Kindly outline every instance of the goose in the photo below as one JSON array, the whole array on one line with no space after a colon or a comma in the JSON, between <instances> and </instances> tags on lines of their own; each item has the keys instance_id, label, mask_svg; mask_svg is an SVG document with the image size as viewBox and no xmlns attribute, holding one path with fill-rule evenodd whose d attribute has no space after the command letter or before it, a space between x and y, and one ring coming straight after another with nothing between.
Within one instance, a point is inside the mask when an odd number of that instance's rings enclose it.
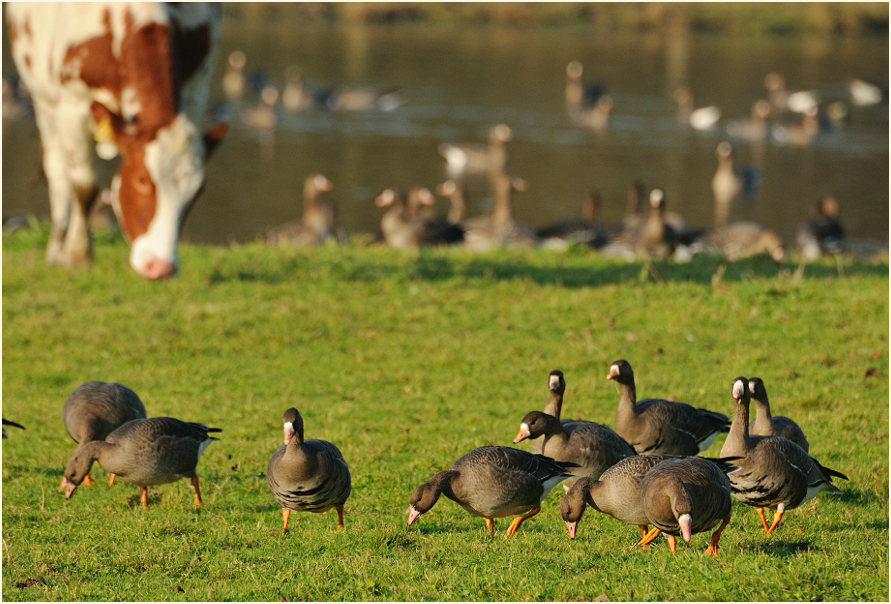
<instances>
[{"instance_id":1,"label":"goose","mask_svg":"<svg viewBox=\"0 0 891 604\"><path fill-rule=\"evenodd\" d=\"M727 123L726 128L727 132L731 137L749 142L757 143L765 141L768 137L769 131L767 120L771 111L771 105L767 100L759 99L753 103L749 118L745 119L732 120Z\"/></svg>"},{"instance_id":2,"label":"goose","mask_svg":"<svg viewBox=\"0 0 891 604\"><path fill-rule=\"evenodd\" d=\"M620 436L607 426L592 421L576 421L565 424L552 415L539 411L531 411L523 417L517 434L513 441L516 444L528 438L543 437L542 454L555 460L574 463L573 474L578 477L585 476L599 478L604 471L626 457L637 455L633 448ZM566 491L578 479L572 478L562 484Z\"/></svg>"},{"instance_id":3,"label":"goose","mask_svg":"<svg viewBox=\"0 0 891 604\"><path fill-rule=\"evenodd\" d=\"M767 253L777 262L782 262L785 258L785 251L782 240L775 232L751 221L737 221L718 228L706 234L697 241L697 249L708 252L716 252L724 255L728 260L732 261L757 255L763 253Z\"/></svg>"},{"instance_id":4,"label":"goose","mask_svg":"<svg viewBox=\"0 0 891 604\"><path fill-rule=\"evenodd\" d=\"M351 475L347 464L337 446L327 441L318 439L304 439L304 426L302 417L295 407L286 410L283 416L284 444L273 453L267 468L267 482L273 496L282 509L283 531L288 531L288 522L291 511L302 511L322 513L333 508L337 511L339 530L344 526L344 505L351 492Z\"/></svg>"},{"instance_id":5,"label":"goose","mask_svg":"<svg viewBox=\"0 0 891 604\"><path fill-rule=\"evenodd\" d=\"M277 122L277 116L276 109L280 97L280 93L274 85L266 85L261 90L259 103L256 106L245 109L243 113L243 119L246 124L261 131L270 131L274 130Z\"/></svg>"},{"instance_id":6,"label":"goose","mask_svg":"<svg viewBox=\"0 0 891 604\"><path fill-rule=\"evenodd\" d=\"M673 97L678 106L676 116L677 120L681 125L690 127L696 130L709 130L715 127L720 119L721 113L719 108L715 105L711 105L698 108L694 108L693 96L692 91L687 87L683 86L676 89L673 94Z\"/></svg>"},{"instance_id":7,"label":"goose","mask_svg":"<svg viewBox=\"0 0 891 604\"><path fill-rule=\"evenodd\" d=\"M771 130L771 134L774 140L781 144L785 144L793 146L809 146L820 132L820 127L817 109L814 108L802 113L801 121L797 124L788 125L780 124L774 124Z\"/></svg>"},{"instance_id":8,"label":"goose","mask_svg":"<svg viewBox=\"0 0 891 604\"><path fill-rule=\"evenodd\" d=\"M570 117L573 124L577 126L599 131L605 130L609 124L610 114L614 104L612 97L607 94L603 94L596 100L594 104L588 107L580 107L570 113Z\"/></svg>"},{"instance_id":9,"label":"goose","mask_svg":"<svg viewBox=\"0 0 891 604\"><path fill-rule=\"evenodd\" d=\"M835 196L827 195L819 198L814 205L812 215L809 219L799 225L796 232L796 242L802 254L806 260L813 260L824 254L832 254L841 252L846 234L839 220L839 204Z\"/></svg>"},{"instance_id":10,"label":"goose","mask_svg":"<svg viewBox=\"0 0 891 604\"><path fill-rule=\"evenodd\" d=\"M571 60L566 67L566 84L564 90L564 96L567 112L571 115L584 108L594 106L607 92L606 87L599 83L588 83L583 81L584 68L582 63L577 60Z\"/></svg>"},{"instance_id":11,"label":"goose","mask_svg":"<svg viewBox=\"0 0 891 604\"><path fill-rule=\"evenodd\" d=\"M244 52L240 50L234 50L229 55L227 59L227 66L221 81L224 94L227 99L232 102L238 102L243 95L245 88L245 78L244 69L246 65L246 56Z\"/></svg>"},{"instance_id":12,"label":"goose","mask_svg":"<svg viewBox=\"0 0 891 604\"><path fill-rule=\"evenodd\" d=\"M564 374L561 370L552 370L548 375L548 401L544 407L543 412L556 418L565 426L581 420L565 419L561 419L562 408L566 385ZM545 440L544 435L534 437L528 437L531 451L535 454L542 454L542 450Z\"/></svg>"},{"instance_id":13,"label":"goose","mask_svg":"<svg viewBox=\"0 0 891 604\"><path fill-rule=\"evenodd\" d=\"M93 441L102 441L115 430L129 421L146 418L146 412L140 397L131 389L117 382L89 381L80 385L71 392L64 403L62 413L63 424L72 439L80 448ZM88 473L83 476L83 483L89 485L92 481ZM109 487L113 484L115 476L113 472L109 478ZM64 477L59 488L64 488Z\"/></svg>"},{"instance_id":14,"label":"goose","mask_svg":"<svg viewBox=\"0 0 891 604\"><path fill-rule=\"evenodd\" d=\"M666 535L673 555L676 550L676 536L680 535L689 543L692 534L708 531L719 523L719 527L712 535L705 555L717 555L719 538L731 519L731 486L727 475L714 462L698 457L687 457L679 459L670 459L660 462L645 474L640 483L640 504L647 518L655 526L640 541L641 546L652 542L660 532Z\"/></svg>"},{"instance_id":15,"label":"goose","mask_svg":"<svg viewBox=\"0 0 891 604\"><path fill-rule=\"evenodd\" d=\"M2 430L2 438L4 439L8 438L5 431L5 426L16 427L24 430L25 427L13 421L2 418L2 426L4 426Z\"/></svg>"},{"instance_id":16,"label":"goose","mask_svg":"<svg viewBox=\"0 0 891 604\"><path fill-rule=\"evenodd\" d=\"M308 88L305 83L302 71L295 65L290 65L285 68L285 83L282 90L281 97L282 106L285 111L292 113L314 109L324 105L331 91L315 91Z\"/></svg>"},{"instance_id":17,"label":"goose","mask_svg":"<svg viewBox=\"0 0 891 604\"><path fill-rule=\"evenodd\" d=\"M881 87L874 83L858 78L851 78L847 83L847 88L852 104L856 106L869 106L878 104L888 97L887 87Z\"/></svg>"},{"instance_id":18,"label":"goose","mask_svg":"<svg viewBox=\"0 0 891 604\"><path fill-rule=\"evenodd\" d=\"M515 221L512 216L512 193L525 191L529 184L523 179L502 173L495 176L495 197L493 210L490 214L474 217L464 221L464 248L475 251L484 251L499 247L533 247L539 244L534 232L526 226Z\"/></svg>"},{"instance_id":19,"label":"goose","mask_svg":"<svg viewBox=\"0 0 891 604\"><path fill-rule=\"evenodd\" d=\"M804 90L793 92L788 91L785 78L780 72L769 72L764 79L764 85L768 92L768 98L773 109L780 113L787 110L798 113L805 113L817 109L818 99L816 92L809 90Z\"/></svg>"},{"instance_id":20,"label":"goose","mask_svg":"<svg viewBox=\"0 0 891 604\"><path fill-rule=\"evenodd\" d=\"M173 482L188 476L195 491L195 506L202 505L196 466L201 454L216 438L209 435L222 429L208 427L199 423L186 422L170 417L154 417L145 419L134 419L117 428L103 440L96 440L80 445L69 456L64 475L63 484L66 499L70 499L96 460L102 468L124 480L140 487L140 499L142 507L147 507L147 486Z\"/></svg>"},{"instance_id":21,"label":"goose","mask_svg":"<svg viewBox=\"0 0 891 604\"><path fill-rule=\"evenodd\" d=\"M515 516L506 531L506 536L513 536L524 521L539 513L541 503L555 485L571 476L566 470L567 464L514 448L490 445L474 449L455 461L449 469L438 472L414 490L407 512L409 526L431 509L443 494L471 514L484 518L488 534L494 534L494 518Z\"/></svg>"},{"instance_id":22,"label":"goose","mask_svg":"<svg viewBox=\"0 0 891 604\"><path fill-rule=\"evenodd\" d=\"M716 146L717 167L711 182L713 197L716 204L729 204L743 191L743 184L741 179L737 174L734 168L733 146L728 141L722 141Z\"/></svg>"},{"instance_id":23,"label":"goose","mask_svg":"<svg viewBox=\"0 0 891 604\"><path fill-rule=\"evenodd\" d=\"M798 424L789 418L784 416L772 415L768 396L763 381L760 377L750 377L748 383L751 400L755 401L756 419L750 422L749 431L750 435L769 436L781 436L799 445L805 452L809 452L809 444L802 430Z\"/></svg>"},{"instance_id":24,"label":"goose","mask_svg":"<svg viewBox=\"0 0 891 604\"><path fill-rule=\"evenodd\" d=\"M640 454L658 454L695 455L707 449L714 441L719 433L729 432L729 418L723 414L695 407L685 403L650 398L637 401L633 369L627 360L617 360L611 363L607 379L616 381L619 385L620 394L616 417L615 430Z\"/></svg>"},{"instance_id":25,"label":"goose","mask_svg":"<svg viewBox=\"0 0 891 604\"><path fill-rule=\"evenodd\" d=\"M490 127L488 144L466 143L441 143L438 147L439 154L445 158L448 173L454 175L465 173L488 173L497 174L504 171L507 161L506 143L513 139L513 132L507 124L500 123Z\"/></svg>"},{"instance_id":26,"label":"goose","mask_svg":"<svg viewBox=\"0 0 891 604\"><path fill-rule=\"evenodd\" d=\"M599 215L601 203L599 191L589 190L583 203L580 217L566 218L538 229L535 234L542 242L542 246L558 249L563 249L573 244L583 244L596 249L604 246L609 238L605 227L599 219Z\"/></svg>"},{"instance_id":27,"label":"goose","mask_svg":"<svg viewBox=\"0 0 891 604\"><path fill-rule=\"evenodd\" d=\"M450 222L443 217L434 215L428 208L436 202L433 195L426 187L417 187L410 190L407 198L400 192L393 189L385 189L375 200L376 206L389 208L381 218L381 230L385 241L392 247L403 250L411 250L423 245L447 244L460 242L464 237L464 231L462 226Z\"/></svg>"},{"instance_id":28,"label":"goose","mask_svg":"<svg viewBox=\"0 0 891 604\"><path fill-rule=\"evenodd\" d=\"M824 467L794 442L779 436L751 436L749 430L749 415L750 393L747 378L738 376L733 382L731 393L735 408L730 432L719 453L723 457L738 457L733 463L740 468L729 476L733 497L745 504L755 507L768 537L777 528L786 510L796 508L822 491L838 492L838 488L832 483L832 476L847 480L847 476L837 471ZM767 523L764 513L764 508L776 509L771 526Z\"/></svg>"},{"instance_id":29,"label":"goose","mask_svg":"<svg viewBox=\"0 0 891 604\"><path fill-rule=\"evenodd\" d=\"M655 187L649 194L649 210L644 218L631 228L625 229L616 234L602 250L607 256L621 256L629 259L646 258L666 259L673 255L678 243L677 231L667 222L665 216L665 195L663 190Z\"/></svg>"},{"instance_id":30,"label":"goose","mask_svg":"<svg viewBox=\"0 0 891 604\"><path fill-rule=\"evenodd\" d=\"M391 111L405 103L399 87L381 87L369 85L350 85L338 87L332 90L326 101L328 108L337 111L366 111L370 110Z\"/></svg>"},{"instance_id":31,"label":"goose","mask_svg":"<svg viewBox=\"0 0 891 604\"><path fill-rule=\"evenodd\" d=\"M440 195L448 198L450 203L446 219L452 223L459 224L466 219L467 205L467 189L464 184L454 179L448 179L436 186L436 192Z\"/></svg>"},{"instance_id":32,"label":"goose","mask_svg":"<svg viewBox=\"0 0 891 604\"><path fill-rule=\"evenodd\" d=\"M320 199L320 193L329 191L333 188L331 182L325 175L318 173L309 174L304 180L303 189L303 207L301 221L284 224L267 232L265 236L266 243L272 245L286 244L299 247L322 244L330 238L336 237L336 213L333 204Z\"/></svg>"}]
</instances>

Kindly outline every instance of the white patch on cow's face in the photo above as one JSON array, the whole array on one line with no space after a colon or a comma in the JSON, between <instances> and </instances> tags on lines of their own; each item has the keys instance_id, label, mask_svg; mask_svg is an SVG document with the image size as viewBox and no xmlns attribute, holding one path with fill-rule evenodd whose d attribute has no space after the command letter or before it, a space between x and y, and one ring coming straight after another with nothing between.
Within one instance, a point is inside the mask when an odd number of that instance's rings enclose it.
<instances>
[{"instance_id":1,"label":"white patch on cow's face","mask_svg":"<svg viewBox=\"0 0 891 604\"><path fill-rule=\"evenodd\" d=\"M177 246L183 213L197 194L204 180L203 158L204 154L203 142L197 130L190 120L181 114L170 126L159 130L155 140L145 146L145 165L155 186L156 198L155 212L146 232L132 240L130 258L131 266L141 274L146 275L146 267L153 262L170 263L174 268L178 265Z\"/></svg>"}]
</instances>

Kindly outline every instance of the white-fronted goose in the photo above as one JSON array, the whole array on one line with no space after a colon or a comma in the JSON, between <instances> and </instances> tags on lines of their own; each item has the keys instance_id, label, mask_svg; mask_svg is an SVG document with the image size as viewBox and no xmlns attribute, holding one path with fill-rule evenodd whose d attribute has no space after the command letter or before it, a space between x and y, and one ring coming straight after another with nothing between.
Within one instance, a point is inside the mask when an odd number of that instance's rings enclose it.
<instances>
[{"instance_id":1,"label":"white-fronted goose","mask_svg":"<svg viewBox=\"0 0 891 604\"><path fill-rule=\"evenodd\" d=\"M548 401L544 407L543 412L556 418L564 425L570 424L581 420L567 419L562 419L561 416L566 384L563 372L559 370L552 370L548 376ZM528 440L532 453L537 454L542 454L542 450L545 439L543 435L535 437L530 437Z\"/></svg>"},{"instance_id":2,"label":"white-fronted goose","mask_svg":"<svg viewBox=\"0 0 891 604\"><path fill-rule=\"evenodd\" d=\"M637 400L633 369L627 360L616 360L611 365L607 379L617 381L619 385L619 401L616 416L615 430L640 454L656 454L695 455L707 449L714 441L719 433L729 432L729 418L723 414L692 406L686 403L650 398Z\"/></svg>"},{"instance_id":3,"label":"white-fronted goose","mask_svg":"<svg viewBox=\"0 0 891 604\"><path fill-rule=\"evenodd\" d=\"M640 482L640 502L647 519L655 526L639 543L646 546L661 532L666 535L673 554L676 548L675 536L680 535L689 543L691 535L709 530L721 522L718 528L712 535L705 555L716 555L721 534L731 519L731 486L727 475L712 461L696 457L688 457L679 459L669 459L661 462L648 471Z\"/></svg>"},{"instance_id":4,"label":"white-fronted goose","mask_svg":"<svg viewBox=\"0 0 891 604\"><path fill-rule=\"evenodd\" d=\"M826 195L819 198L814 205L811 218L799 225L796 234L796 242L804 258L808 260L813 260L824 254L831 254L838 253L842 250L845 236L844 230L839 220L840 211L838 201L834 196Z\"/></svg>"},{"instance_id":5,"label":"white-fronted goose","mask_svg":"<svg viewBox=\"0 0 891 604\"><path fill-rule=\"evenodd\" d=\"M282 509L283 530L287 531L290 511L301 511L321 513L335 507L338 517L338 528L342 529L344 525L343 516L344 505L351 492L351 478L348 466L339 449L333 444L325 440L313 439L304 440L304 427L302 418L296 408L289 408L283 415L284 443L273 454L267 466L267 483L275 499Z\"/></svg>"},{"instance_id":6,"label":"white-fronted goose","mask_svg":"<svg viewBox=\"0 0 891 604\"><path fill-rule=\"evenodd\" d=\"M608 256L622 256L630 259L641 258L665 259L671 257L677 246L677 232L667 221L665 217L665 196L662 189L656 188L649 193L649 209L645 217L631 228L625 229L616 234L602 250Z\"/></svg>"},{"instance_id":7,"label":"white-fronted goose","mask_svg":"<svg viewBox=\"0 0 891 604\"><path fill-rule=\"evenodd\" d=\"M240 101L245 89L245 77L244 70L246 63L246 54L240 50L235 50L230 53L227 59L227 66L222 79L222 88L225 96L229 101L236 102Z\"/></svg>"},{"instance_id":8,"label":"white-fronted goose","mask_svg":"<svg viewBox=\"0 0 891 604\"><path fill-rule=\"evenodd\" d=\"M758 377L751 377L748 383L751 400L755 401L756 417L749 425L749 431L751 435L768 436L780 436L788 439L800 446L805 452L809 452L809 444L800 426L790 418L783 416L772 415L768 396L762 379Z\"/></svg>"},{"instance_id":9,"label":"white-fronted goose","mask_svg":"<svg viewBox=\"0 0 891 604\"><path fill-rule=\"evenodd\" d=\"M696 130L708 130L714 128L720 120L721 113L719 108L715 105L704 106L698 108L694 108L694 100L692 92L688 87L683 86L676 89L673 94L673 97L678 106L676 117L679 124L690 127Z\"/></svg>"},{"instance_id":10,"label":"white-fronted goose","mask_svg":"<svg viewBox=\"0 0 891 604\"><path fill-rule=\"evenodd\" d=\"M735 170L733 148L728 141L722 141L716 146L717 167L711 182L713 196L715 204L729 204L742 192L743 186L742 182ZM722 222L716 226L722 226Z\"/></svg>"},{"instance_id":11,"label":"white-fronted goose","mask_svg":"<svg viewBox=\"0 0 891 604\"><path fill-rule=\"evenodd\" d=\"M569 477L564 465L551 459L514 448L498 446L483 446L469 452L453 463L449 470L440 471L413 492L408 510L408 525L412 524L422 514L427 512L435 505L441 494L454 501L469 513L484 518L489 533L494 534L494 518L515 516L506 532L506 536L513 535L524 520L530 518L539 512L541 503L555 485Z\"/></svg>"},{"instance_id":12,"label":"white-fronted goose","mask_svg":"<svg viewBox=\"0 0 891 604\"><path fill-rule=\"evenodd\" d=\"M581 107L570 113L570 118L573 124L577 126L599 131L605 130L609 126L610 114L615 102L609 94L602 94L591 106Z\"/></svg>"},{"instance_id":13,"label":"white-fronted goose","mask_svg":"<svg viewBox=\"0 0 891 604\"><path fill-rule=\"evenodd\" d=\"M327 99L327 108L337 111L366 111L370 110L391 111L405 103L400 87L391 87L353 84L334 88Z\"/></svg>"},{"instance_id":14,"label":"white-fronted goose","mask_svg":"<svg viewBox=\"0 0 891 604\"><path fill-rule=\"evenodd\" d=\"M69 435L81 447L92 441L101 441L119 427L132 420L146 417L146 411L140 398L133 390L119 383L98 381L89 381L75 388L68 396L63 406L62 415L63 423ZM83 476L83 483L90 485L92 481L88 473ZM109 486L114 482L114 472L109 478ZM64 478L59 488L64 488Z\"/></svg>"},{"instance_id":15,"label":"white-fronted goose","mask_svg":"<svg viewBox=\"0 0 891 604\"><path fill-rule=\"evenodd\" d=\"M321 173L313 173L304 178L302 199L303 203L302 216L299 222L286 223L267 232L265 239L266 243L272 245L280 245L285 244L298 247L320 245L330 238L336 237L336 213L334 205L328 201L321 199L320 193L332 190L332 182Z\"/></svg>"},{"instance_id":16,"label":"white-fronted goose","mask_svg":"<svg viewBox=\"0 0 891 604\"><path fill-rule=\"evenodd\" d=\"M733 382L731 394L736 406L730 432L721 449L721 457L730 456L739 458L732 462L740 468L730 475L733 497L745 504L755 507L768 537L779 524L785 511L797 507L812 498L820 491L839 491L831 481L831 476L847 479L844 474L823 466L794 442L780 436L751 436L749 432L749 412L750 396L748 381L745 377L736 377ZM768 526L764 513L764 508L776 509L772 524Z\"/></svg>"},{"instance_id":17,"label":"white-fronted goose","mask_svg":"<svg viewBox=\"0 0 891 604\"><path fill-rule=\"evenodd\" d=\"M430 209L436 199L426 187L417 187L410 190L407 199L398 190L386 189L374 200L377 206L390 208L381 218L381 230L388 245L397 249L406 250L415 249L423 245L434 245L456 243L463 239L464 231L461 226L450 222L444 217L438 216Z\"/></svg>"},{"instance_id":18,"label":"white-fronted goose","mask_svg":"<svg viewBox=\"0 0 891 604\"><path fill-rule=\"evenodd\" d=\"M556 417L540 411L533 411L526 414L522 420L519 430L513 442L518 443L528 438L543 437L542 454L553 459L574 464L572 473L578 477L585 476L597 478L607 469L622 459L636 454L629 444L620 436L607 426L592 421L576 421L564 424ZM576 479L570 479L564 483L564 489L568 489Z\"/></svg>"},{"instance_id":19,"label":"white-fronted goose","mask_svg":"<svg viewBox=\"0 0 891 604\"><path fill-rule=\"evenodd\" d=\"M811 110L816 110L818 106L818 97L815 91L809 90L803 90L791 92L787 89L785 77L780 72L769 72L764 79L764 85L768 92L768 98L773 109L780 113L788 110L797 113L806 113Z\"/></svg>"},{"instance_id":20,"label":"white-fronted goose","mask_svg":"<svg viewBox=\"0 0 891 604\"><path fill-rule=\"evenodd\" d=\"M2 434L2 438L6 440L7 436L5 430L5 426L9 426L19 428L24 430L25 427L17 423L10 420L6 420L5 418L2 418L2 427L3 425Z\"/></svg>"},{"instance_id":21,"label":"white-fronted goose","mask_svg":"<svg viewBox=\"0 0 891 604\"><path fill-rule=\"evenodd\" d=\"M220 432L220 428L209 428L203 424L186 422L170 417L154 417L131 420L110 433L104 440L95 440L81 445L70 455L66 467L63 482L66 499L70 499L96 460L104 470L140 487L140 500L143 507L147 507L147 486L173 482L188 476L195 491L195 505L202 505L196 467L201 453L217 438L209 436L210 432Z\"/></svg>"},{"instance_id":22,"label":"white-fronted goose","mask_svg":"<svg viewBox=\"0 0 891 604\"><path fill-rule=\"evenodd\" d=\"M699 239L697 243L704 251L720 253L732 261L765 253L769 254L775 261L782 262L785 258L785 251L782 241L774 231L765 228L755 222L747 221L738 221L718 228L708 233Z\"/></svg>"},{"instance_id":23,"label":"white-fronted goose","mask_svg":"<svg viewBox=\"0 0 891 604\"><path fill-rule=\"evenodd\" d=\"M466 143L441 143L438 147L439 154L445 158L449 174L475 173L488 173L496 174L504 171L507 163L507 156L506 143L512 140L513 134L511 129L508 125L501 123L490 127L488 144Z\"/></svg>"},{"instance_id":24,"label":"white-fronted goose","mask_svg":"<svg viewBox=\"0 0 891 604\"><path fill-rule=\"evenodd\" d=\"M567 113L571 115L581 110L595 105L597 101L606 95L607 91L606 87L599 83L587 82L583 81L584 68L581 62L577 60L571 60L566 67L566 74L567 78L564 90L564 97Z\"/></svg>"},{"instance_id":25,"label":"white-fronted goose","mask_svg":"<svg viewBox=\"0 0 891 604\"><path fill-rule=\"evenodd\" d=\"M247 108L243 111L242 116L243 121L248 125L258 130L265 132L269 132L275 129L277 122L277 106L280 98L280 94L276 87L270 84L263 87L260 93L259 101L255 106Z\"/></svg>"},{"instance_id":26,"label":"white-fronted goose","mask_svg":"<svg viewBox=\"0 0 891 604\"><path fill-rule=\"evenodd\" d=\"M330 91L312 91L306 85L301 71L297 66L291 65L285 69L285 82L281 96L282 105L285 110L292 113L318 108L325 103Z\"/></svg>"},{"instance_id":27,"label":"white-fronted goose","mask_svg":"<svg viewBox=\"0 0 891 604\"><path fill-rule=\"evenodd\" d=\"M601 202L599 192L595 190L589 190L582 205L581 216L565 218L536 230L536 235L545 247L560 249L564 249L570 245L581 244L597 249L605 245L609 236L607 230L599 218Z\"/></svg>"},{"instance_id":28,"label":"white-fronted goose","mask_svg":"<svg viewBox=\"0 0 891 604\"><path fill-rule=\"evenodd\" d=\"M537 245L538 239L530 228L514 221L512 214L512 193L525 191L529 185L521 178L502 173L494 177L494 207L491 214L474 217L464 221L464 248L475 251L485 251L500 247L531 247Z\"/></svg>"},{"instance_id":29,"label":"white-fronted goose","mask_svg":"<svg viewBox=\"0 0 891 604\"><path fill-rule=\"evenodd\" d=\"M456 224L460 224L466 219L467 207L467 188L463 183L453 179L449 179L437 185L436 191L440 195L448 198L450 203L448 212L446 217L448 221Z\"/></svg>"}]
</instances>

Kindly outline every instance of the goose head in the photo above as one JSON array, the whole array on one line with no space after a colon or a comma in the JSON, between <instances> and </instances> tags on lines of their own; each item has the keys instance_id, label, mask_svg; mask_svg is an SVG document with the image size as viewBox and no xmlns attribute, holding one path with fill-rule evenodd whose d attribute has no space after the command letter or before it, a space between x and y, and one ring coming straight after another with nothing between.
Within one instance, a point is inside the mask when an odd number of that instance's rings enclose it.
<instances>
[{"instance_id":1,"label":"goose head","mask_svg":"<svg viewBox=\"0 0 891 604\"><path fill-rule=\"evenodd\" d=\"M621 384L633 384L634 376L632 368L629 362L625 360L616 360L611 364L607 378L609 380L615 380Z\"/></svg>"}]
</instances>

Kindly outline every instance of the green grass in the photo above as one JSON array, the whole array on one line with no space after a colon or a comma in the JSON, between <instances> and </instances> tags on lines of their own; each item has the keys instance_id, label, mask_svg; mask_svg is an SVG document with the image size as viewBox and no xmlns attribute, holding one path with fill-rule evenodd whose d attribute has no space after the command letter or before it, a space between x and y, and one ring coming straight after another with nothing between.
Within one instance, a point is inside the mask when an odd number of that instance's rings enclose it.
<instances>
[{"instance_id":1,"label":"green grass","mask_svg":"<svg viewBox=\"0 0 891 604\"><path fill-rule=\"evenodd\" d=\"M69 273L44 266L45 226L3 236L3 415L27 426L3 442L3 600L591 600L603 594L613 600L888 600L888 267L847 260L778 267L766 258L726 264L715 258L649 266L604 259L592 253L512 252L472 255L449 249L410 255L376 247L325 248L303 252L249 245L230 247L182 246L182 274L159 284L141 279L126 266L127 246L111 236L98 237L94 269ZM821 496L786 515L783 526L767 539L753 510L737 503L717 560L703 555L708 536L696 535L672 557L662 539L646 551L633 547L638 530L589 509L571 542L560 517L557 490L514 538L486 534L483 522L444 498L409 529L404 515L412 489L465 452L484 443L509 444L525 412L544 406L548 371L562 368L568 381L565 414L613 424L617 388L605 378L611 360L628 358L636 368L639 396L664 395L730 414L731 378L758 374L765 380L776 413L792 416L805 428L814 457L851 477L841 496ZM61 406L71 389L90 379L121 381L140 394L150 415L171 415L224 429L198 465L205 505L195 509L188 480L149 489L149 508L140 509L137 488L120 480L109 490L103 470L93 467L100 484L81 488L67 503L56 488L72 444L61 422ZM302 411L308 436L330 440L341 448L354 474L344 531L336 531L336 514L293 514L290 534L280 533L281 516L262 476L271 453L280 444L282 411L293 404ZM718 454L722 438L707 453Z\"/></svg>"}]
</instances>

